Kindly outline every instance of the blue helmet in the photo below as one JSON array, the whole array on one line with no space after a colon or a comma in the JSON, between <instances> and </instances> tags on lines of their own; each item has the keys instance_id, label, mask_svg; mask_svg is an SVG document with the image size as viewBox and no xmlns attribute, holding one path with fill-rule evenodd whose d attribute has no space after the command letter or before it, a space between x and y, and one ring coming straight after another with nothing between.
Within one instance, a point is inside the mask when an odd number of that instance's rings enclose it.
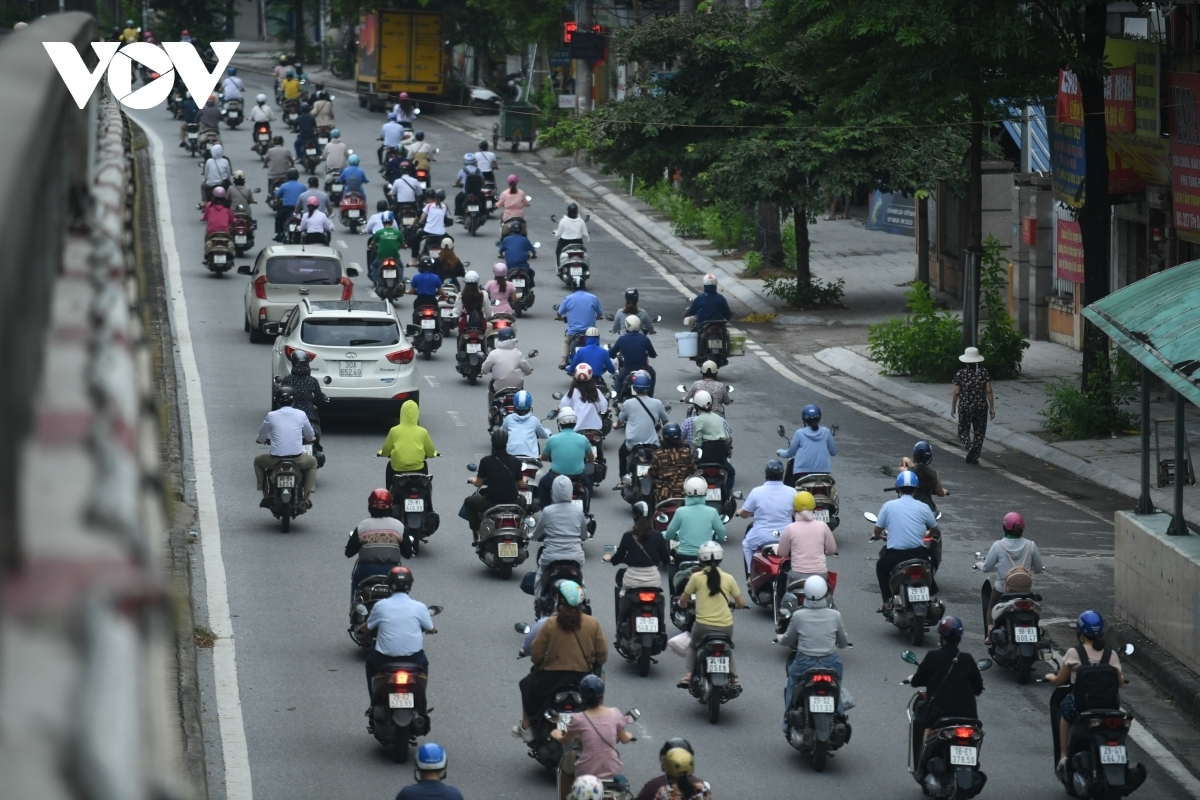
<instances>
[{"instance_id":1,"label":"blue helmet","mask_svg":"<svg viewBox=\"0 0 1200 800\"><path fill-rule=\"evenodd\" d=\"M907 488L917 488L919 484L918 477L916 473L910 470L904 470L897 475L895 482L896 489Z\"/></svg>"},{"instance_id":2,"label":"blue helmet","mask_svg":"<svg viewBox=\"0 0 1200 800\"><path fill-rule=\"evenodd\" d=\"M384 223L393 223L395 220L395 216L392 211L388 210L383 212L380 220Z\"/></svg>"},{"instance_id":3,"label":"blue helmet","mask_svg":"<svg viewBox=\"0 0 1200 800\"><path fill-rule=\"evenodd\" d=\"M802 411L802 419L806 424L817 423L821 420L821 410L816 404L809 404L804 407Z\"/></svg>"},{"instance_id":4,"label":"blue helmet","mask_svg":"<svg viewBox=\"0 0 1200 800\"><path fill-rule=\"evenodd\" d=\"M642 393L649 391L651 384L651 378L645 371L638 371L633 378L632 385L635 391Z\"/></svg>"},{"instance_id":5,"label":"blue helmet","mask_svg":"<svg viewBox=\"0 0 1200 800\"><path fill-rule=\"evenodd\" d=\"M330 137L334 139L340 138L341 134L340 129L334 127L330 132Z\"/></svg>"},{"instance_id":6,"label":"blue helmet","mask_svg":"<svg viewBox=\"0 0 1200 800\"><path fill-rule=\"evenodd\" d=\"M940 620L937 629L940 636L948 640L956 641L961 640L963 633L963 624L959 618L951 615L947 615Z\"/></svg>"},{"instance_id":7,"label":"blue helmet","mask_svg":"<svg viewBox=\"0 0 1200 800\"><path fill-rule=\"evenodd\" d=\"M599 677L590 673L580 682L580 695L586 704L591 701L602 701L605 693L605 685L603 680Z\"/></svg>"},{"instance_id":8,"label":"blue helmet","mask_svg":"<svg viewBox=\"0 0 1200 800\"><path fill-rule=\"evenodd\" d=\"M387 120L390 122L394 122L398 121L398 116L394 113L387 113Z\"/></svg>"},{"instance_id":9,"label":"blue helmet","mask_svg":"<svg viewBox=\"0 0 1200 800\"><path fill-rule=\"evenodd\" d=\"M353 166L358 166L360 162L360 157L356 154L351 154L348 159L348 165Z\"/></svg>"},{"instance_id":10,"label":"blue helmet","mask_svg":"<svg viewBox=\"0 0 1200 800\"><path fill-rule=\"evenodd\" d=\"M926 441L921 440L914 445L913 452L914 461L919 464L928 464L932 460L933 452L932 446Z\"/></svg>"},{"instance_id":11,"label":"blue helmet","mask_svg":"<svg viewBox=\"0 0 1200 800\"><path fill-rule=\"evenodd\" d=\"M235 76L237 73L237 69L238 68L230 66L227 71L230 76Z\"/></svg>"},{"instance_id":12,"label":"blue helmet","mask_svg":"<svg viewBox=\"0 0 1200 800\"><path fill-rule=\"evenodd\" d=\"M1088 609L1081 613L1077 621L1077 632L1082 635L1094 638L1104 635L1104 621L1102 616L1094 610Z\"/></svg>"},{"instance_id":13,"label":"blue helmet","mask_svg":"<svg viewBox=\"0 0 1200 800\"><path fill-rule=\"evenodd\" d=\"M425 137L424 131L419 130L414 132L414 138L418 141L423 141Z\"/></svg>"},{"instance_id":14,"label":"blue helmet","mask_svg":"<svg viewBox=\"0 0 1200 800\"><path fill-rule=\"evenodd\" d=\"M497 337L499 341L505 341L513 339L516 337L515 331L510 327L505 327L498 332Z\"/></svg>"},{"instance_id":15,"label":"blue helmet","mask_svg":"<svg viewBox=\"0 0 1200 800\"><path fill-rule=\"evenodd\" d=\"M518 411L530 411L533 401L531 393L525 390L520 390L514 397L514 408Z\"/></svg>"},{"instance_id":16,"label":"blue helmet","mask_svg":"<svg viewBox=\"0 0 1200 800\"><path fill-rule=\"evenodd\" d=\"M422 745L418 751L416 761L417 769L423 771L445 771L447 767L447 756L445 751L439 744L430 742Z\"/></svg>"}]
</instances>

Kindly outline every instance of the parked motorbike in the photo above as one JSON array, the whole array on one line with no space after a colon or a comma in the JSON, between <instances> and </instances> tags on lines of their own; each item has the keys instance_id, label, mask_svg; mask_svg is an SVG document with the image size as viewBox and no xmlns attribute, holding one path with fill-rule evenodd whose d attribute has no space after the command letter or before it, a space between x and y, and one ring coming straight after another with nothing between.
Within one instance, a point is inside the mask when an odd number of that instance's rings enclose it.
<instances>
[{"instance_id":1,"label":"parked motorbike","mask_svg":"<svg viewBox=\"0 0 1200 800\"><path fill-rule=\"evenodd\" d=\"M707 322L693 326L693 331L699 334L697 355L691 359L698 365L702 365L705 361L712 360L720 367L728 365L728 323L723 320L712 320Z\"/></svg>"},{"instance_id":2,"label":"parked motorbike","mask_svg":"<svg viewBox=\"0 0 1200 800\"><path fill-rule=\"evenodd\" d=\"M913 753L917 749L915 739L918 707L929 699L925 691L917 691L908 704L909 734L908 769L927 796L968 800L978 795L986 784L987 776L979 767L979 754L984 734L980 720L968 718L941 718L930 721L925 730L917 761L913 764ZM912 651L902 651L902 659L909 664L918 664L918 659ZM993 663L989 660L976 662L980 672L989 669ZM907 678L901 681L902 686L910 684Z\"/></svg>"},{"instance_id":3,"label":"parked motorbike","mask_svg":"<svg viewBox=\"0 0 1200 800\"><path fill-rule=\"evenodd\" d=\"M814 771L824 772L830 753L848 743L853 733L844 709L839 710L842 694L840 679L834 669L816 668L805 671L793 687L790 708L786 711L787 731L785 736L794 749L805 755L811 755Z\"/></svg>"},{"instance_id":4,"label":"parked motorbike","mask_svg":"<svg viewBox=\"0 0 1200 800\"><path fill-rule=\"evenodd\" d=\"M904 561L894 567L889 578L889 583L893 596L891 602L885 606L884 618L899 629L909 632L912 644L919 647L923 644L925 628L935 626L944 613L944 604L933 595L934 571L931 559L917 558ZM873 523L878 522L877 515L865 511L864 518ZM927 535L927 543L932 539Z\"/></svg>"},{"instance_id":5,"label":"parked motorbike","mask_svg":"<svg viewBox=\"0 0 1200 800\"><path fill-rule=\"evenodd\" d=\"M342 225L348 228L352 234L357 234L365 222L367 205L365 198L360 192L345 192L340 203L340 217Z\"/></svg>"},{"instance_id":6,"label":"parked motorbike","mask_svg":"<svg viewBox=\"0 0 1200 800\"><path fill-rule=\"evenodd\" d=\"M325 180L325 191L329 195L330 203L340 207L345 186L341 179L341 169L337 168L327 168Z\"/></svg>"},{"instance_id":7,"label":"parked motorbike","mask_svg":"<svg viewBox=\"0 0 1200 800\"><path fill-rule=\"evenodd\" d=\"M631 448L628 457L626 467L629 476L621 476L625 483L621 493L624 500L631 505L643 500L651 501L653 497L653 479L650 474L653 457L658 448L655 444L639 444Z\"/></svg>"},{"instance_id":8,"label":"parked motorbike","mask_svg":"<svg viewBox=\"0 0 1200 800\"><path fill-rule=\"evenodd\" d=\"M397 764L407 761L411 741L417 737L427 735L431 728L426 699L427 675L421 666L406 657L388 658L371 678L372 705L368 717L368 729L380 744L384 746ZM428 607L431 616L439 615L443 609L437 605Z\"/></svg>"},{"instance_id":9,"label":"parked motorbike","mask_svg":"<svg viewBox=\"0 0 1200 800\"><path fill-rule=\"evenodd\" d=\"M255 123L254 132L254 138L255 144L253 149L260 157L265 155L271 145L271 127L269 123L264 121Z\"/></svg>"},{"instance_id":10,"label":"parked motorbike","mask_svg":"<svg viewBox=\"0 0 1200 800\"><path fill-rule=\"evenodd\" d=\"M622 600L622 582L627 570L623 566L615 575L614 603L616 628L614 645L618 653L630 662L636 662L639 676L645 677L649 672L653 657L663 652L666 647L665 609L666 599L660 586L631 588L626 590L625 596L628 606L625 616L621 614ZM615 552L615 546L605 547L606 551Z\"/></svg>"},{"instance_id":11,"label":"parked motorbike","mask_svg":"<svg viewBox=\"0 0 1200 800\"><path fill-rule=\"evenodd\" d=\"M416 556L422 543L427 543L430 535L437 531L440 523L440 516L433 511L432 494L432 476L418 472L394 474L391 490L393 501L393 517L402 521L404 525L404 539L401 546L402 553L407 559Z\"/></svg>"},{"instance_id":12,"label":"parked motorbike","mask_svg":"<svg viewBox=\"0 0 1200 800\"><path fill-rule=\"evenodd\" d=\"M278 462L274 468L267 473L265 478L270 489L269 497L271 501L270 509L275 518L281 520L281 530L285 533L289 532L292 519L301 515L307 511L311 504L303 500L303 474L294 461L284 459Z\"/></svg>"},{"instance_id":13,"label":"parked motorbike","mask_svg":"<svg viewBox=\"0 0 1200 800\"><path fill-rule=\"evenodd\" d=\"M223 274L234 266L235 250L233 239L230 234L221 232L208 233L205 240L204 262L208 269L219 276Z\"/></svg>"},{"instance_id":14,"label":"parked motorbike","mask_svg":"<svg viewBox=\"0 0 1200 800\"><path fill-rule=\"evenodd\" d=\"M439 349L443 341L443 337L437 314L438 307L430 305L414 306L413 313L413 321L408 330L408 336L414 347L423 354L426 360L431 360L433 352Z\"/></svg>"},{"instance_id":15,"label":"parked motorbike","mask_svg":"<svg viewBox=\"0 0 1200 800\"><path fill-rule=\"evenodd\" d=\"M243 205L239 205L235 210L233 222L231 226L231 233L235 250L237 256L243 256L247 250L254 248L254 233L256 225L248 209Z\"/></svg>"},{"instance_id":16,"label":"parked motorbike","mask_svg":"<svg viewBox=\"0 0 1200 800\"><path fill-rule=\"evenodd\" d=\"M988 653L997 664L1016 671L1018 684L1027 684L1031 678L1033 662L1042 658L1052 649L1043 642L1044 631L1040 628L1040 609L1041 595L1031 592L1004 594L989 616L992 581L987 579L980 590L985 630L990 623L992 627L988 637ZM976 560L982 563L982 553L976 552ZM981 564L977 563L974 568L978 570Z\"/></svg>"},{"instance_id":17,"label":"parked motorbike","mask_svg":"<svg viewBox=\"0 0 1200 800\"><path fill-rule=\"evenodd\" d=\"M231 130L235 129L241 124L244 119L243 112L243 102L239 99L231 99L226 101L222 113L225 123Z\"/></svg>"},{"instance_id":18,"label":"parked motorbike","mask_svg":"<svg viewBox=\"0 0 1200 800\"><path fill-rule=\"evenodd\" d=\"M462 332L458 336L458 350L456 356L456 370L467 379L470 385L475 385L480 377L482 364L487 354L487 344L484 329L471 327Z\"/></svg>"},{"instance_id":19,"label":"parked motorbike","mask_svg":"<svg viewBox=\"0 0 1200 800\"><path fill-rule=\"evenodd\" d=\"M484 87L476 86L471 86L469 106L473 114L477 116L493 113L499 113L501 98L497 93Z\"/></svg>"}]
</instances>

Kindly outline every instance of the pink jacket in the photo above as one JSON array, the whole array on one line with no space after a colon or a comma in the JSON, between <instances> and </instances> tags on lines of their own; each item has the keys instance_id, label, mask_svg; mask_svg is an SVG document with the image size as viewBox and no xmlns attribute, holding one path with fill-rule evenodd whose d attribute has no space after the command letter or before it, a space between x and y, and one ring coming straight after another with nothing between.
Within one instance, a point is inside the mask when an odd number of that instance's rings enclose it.
<instances>
[{"instance_id":1,"label":"pink jacket","mask_svg":"<svg viewBox=\"0 0 1200 800\"><path fill-rule=\"evenodd\" d=\"M826 555L837 554L837 543L831 530L826 523L814 520L809 512L801 512L796 520L785 528L781 535L777 548L778 555L782 558L791 560L791 572L802 573L827 573Z\"/></svg>"}]
</instances>

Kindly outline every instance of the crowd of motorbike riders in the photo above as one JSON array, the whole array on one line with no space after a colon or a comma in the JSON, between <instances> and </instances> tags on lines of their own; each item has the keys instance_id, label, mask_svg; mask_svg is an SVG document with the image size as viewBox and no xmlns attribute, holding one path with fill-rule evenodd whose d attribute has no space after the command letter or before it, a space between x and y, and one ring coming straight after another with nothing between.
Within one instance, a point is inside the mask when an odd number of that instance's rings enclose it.
<instances>
[{"instance_id":1,"label":"crowd of motorbike riders","mask_svg":"<svg viewBox=\"0 0 1200 800\"><path fill-rule=\"evenodd\" d=\"M629 715L604 705L609 641L591 610L583 578L584 544L595 535L589 500L605 478L604 437L624 428L613 489L631 504L632 522L602 560L623 567L617 574L615 648L646 674L651 656L669 647L686 658L679 684L709 708L710 721L742 691L733 660L733 610L766 604L775 614L778 643L791 649L784 689L783 734L821 770L827 754L850 741L849 696L838 651L849 646L845 625L833 601L838 503L831 461L839 450L816 405L803 406L801 427L765 466L762 482L737 506L732 462L731 388L717 376L728 362L730 309L711 274L683 320L698 333L699 380L681 388L687 416L678 424L655 394L653 323L635 287L625 291L622 310L605 318L600 300L586 289L588 230L574 202L558 225L555 268L570 291L554 312L565 324L559 368L566 372L566 390L543 421L523 380L533 369L517 345L514 322L533 283L536 248L525 235L524 214L530 202L512 174L497 192L497 159L484 142L463 158L452 212L429 176L436 151L413 126L420 110L402 93L380 130L377 156L386 194L366 222L371 280L393 269L418 309L452 290L459 340L469 328L484 331L479 375L487 378L491 454L471 466L475 490L459 510L482 562L508 576L536 542L536 567L521 583L534 596L536 617L520 651L533 665L520 684L523 713L512 732L542 765L560 770L560 795L580 800L635 796L623 774L618 745L632 740ZM911 705L912 774L929 796L973 797L987 779L978 767L980 670L992 665L960 650L965 625L936 599L941 547L935 498L949 494L932 466L933 448L922 440L898 466L894 499L881 505L871 537L885 541L876 564L882 615L920 640L926 627L935 628L940 646L926 655L908 682L921 689ZM357 558L351 580L351 636L367 650L368 728L403 759L411 743L431 730L424 693L429 667L422 637L437 632L430 608L412 598L414 572L406 565L436 526L426 460L439 454L410 399L382 445L386 486L369 492L367 515L351 532L344 555ZM277 240L328 244L334 213L349 198L363 208L369 178L335 126L332 98L319 83L307 93L303 69L282 59L276 71L276 100L295 141L268 135L277 113L261 93L248 113L252 145L267 170ZM1081 763L1076 722L1117 707L1116 690L1123 680L1118 655L1105 642L1102 616L1089 609L1078 616L1078 642L1047 681L1064 687L1054 698L1056 771L1070 790L1090 792L1101 765ZM257 437L271 449L254 461L263 507L270 507L269 476L281 460L293 461L304 475L302 503L309 505L319 461L304 448L319 440L322 391L299 350ZM247 214L255 199L242 170L232 169L217 127L231 100L240 101L245 87L231 67L219 93L201 106L183 97L180 147L188 148L197 124L205 145L200 206L208 237L228 235L236 213ZM976 567L996 576L982 588L984 643L996 659L1023 639L1007 616L1037 605L1030 581L1043 565L1019 512L1003 517L1002 535ZM447 228L479 211L500 213L499 258L487 283L457 260ZM639 800L712 797L710 786L695 775L693 747L674 737L659 752L663 773L635 794ZM417 783L400 793L407 800L462 797L445 782L447 755L439 745L427 742L416 752ZM742 542L744 592L725 560L726 526L734 515L750 520ZM1126 771L1105 778L1131 792L1146 776L1140 765ZM1035 650L1011 650L1020 675L1043 649L1034 617ZM298 169L313 152L327 173L301 182ZM599 330L606 320L619 339L602 346ZM688 634L665 639L667 617ZM424 479L421 498L407 487L413 477ZM413 698L389 684L403 677ZM405 283L404 266L419 270Z\"/></svg>"}]
</instances>

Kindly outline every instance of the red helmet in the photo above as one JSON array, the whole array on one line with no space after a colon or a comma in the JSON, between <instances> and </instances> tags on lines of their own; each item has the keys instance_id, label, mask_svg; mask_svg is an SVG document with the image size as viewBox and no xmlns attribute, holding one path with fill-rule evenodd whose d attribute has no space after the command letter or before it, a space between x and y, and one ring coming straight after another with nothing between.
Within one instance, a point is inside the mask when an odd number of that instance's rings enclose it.
<instances>
[{"instance_id":1,"label":"red helmet","mask_svg":"<svg viewBox=\"0 0 1200 800\"><path fill-rule=\"evenodd\" d=\"M1003 527L1006 534L1014 534L1018 535L1024 532L1024 523L1022 515L1016 512L1010 512L1005 515L1003 522Z\"/></svg>"},{"instance_id":2,"label":"red helmet","mask_svg":"<svg viewBox=\"0 0 1200 800\"><path fill-rule=\"evenodd\" d=\"M391 510L393 504L391 492L384 488L377 488L371 492L368 498L368 508L371 510Z\"/></svg>"}]
</instances>

